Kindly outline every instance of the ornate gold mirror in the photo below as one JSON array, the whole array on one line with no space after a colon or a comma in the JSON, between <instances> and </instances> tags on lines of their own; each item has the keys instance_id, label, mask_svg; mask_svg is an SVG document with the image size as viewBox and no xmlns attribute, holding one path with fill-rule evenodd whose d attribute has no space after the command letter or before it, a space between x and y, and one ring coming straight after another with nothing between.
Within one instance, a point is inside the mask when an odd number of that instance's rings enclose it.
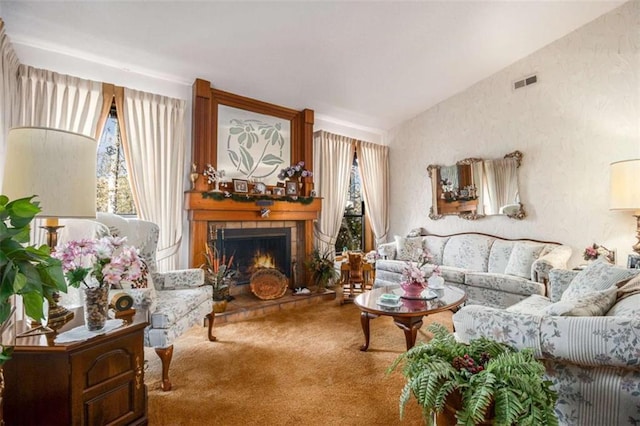
<instances>
[{"instance_id":1,"label":"ornate gold mirror","mask_svg":"<svg viewBox=\"0 0 640 426\"><path fill-rule=\"evenodd\" d=\"M473 220L490 215L503 215L515 219L523 219L526 215L520 199L517 171L521 164L523 154L517 150L499 159L484 160L479 158L469 158L459 161L454 165L449 166L429 165L427 169L431 180L432 194L432 203L429 216L432 220L440 219L447 215L456 215L464 219Z\"/></svg>"}]
</instances>

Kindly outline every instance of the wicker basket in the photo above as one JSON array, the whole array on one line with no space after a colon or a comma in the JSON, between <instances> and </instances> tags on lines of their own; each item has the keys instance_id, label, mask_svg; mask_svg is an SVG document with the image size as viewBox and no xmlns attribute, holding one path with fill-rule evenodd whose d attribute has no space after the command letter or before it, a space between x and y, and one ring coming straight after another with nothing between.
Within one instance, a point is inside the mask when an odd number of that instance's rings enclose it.
<instances>
[{"instance_id":1,"label":"wicker basket","mask_svg":"<svg viewBox=\"0 0 640 426\"><path fill-rule=\"evenodd\" d=\"M250 282L250 289L254 295L263 300L267 300L276 299L284 296L288 287L288 281L287 277L276 269L268 268L257 270L251 277Z\"/></svg>"}]
</instances>

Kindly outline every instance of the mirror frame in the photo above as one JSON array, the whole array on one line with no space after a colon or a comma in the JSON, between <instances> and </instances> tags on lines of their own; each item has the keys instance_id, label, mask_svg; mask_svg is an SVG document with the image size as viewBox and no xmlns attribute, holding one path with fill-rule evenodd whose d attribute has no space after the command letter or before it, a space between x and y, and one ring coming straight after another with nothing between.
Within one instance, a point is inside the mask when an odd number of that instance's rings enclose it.
<instances>
[{"instance_id":1,"label":"mirror frame","mask_svg":"<svg viewBox=\"0 0 640 426\"><path fill-rule=\"evenodd\" d=\"M479 214L475 211L471 212L466 212L443 214L438 213L437 204L437 193L439 172L442 166L432 164L427 167L428 176L431 180L432 196L432 204L429 211L429 218L433 220L438 220L448 216L456 216L468 220L475 220L486 217L488 215L483 214ZM519 209L512 214L502 215L497 214L489 216L505 216L512 219L522 220L526 217L526 213L521 202L519 204ZM502 158L514 158L516 161L516 169L521 166L523 155L520 151L513 151ZM456 166L465 165L471 165L485 160L479 158L467 158L456 162Z\"/></svg>"}]
</instances>

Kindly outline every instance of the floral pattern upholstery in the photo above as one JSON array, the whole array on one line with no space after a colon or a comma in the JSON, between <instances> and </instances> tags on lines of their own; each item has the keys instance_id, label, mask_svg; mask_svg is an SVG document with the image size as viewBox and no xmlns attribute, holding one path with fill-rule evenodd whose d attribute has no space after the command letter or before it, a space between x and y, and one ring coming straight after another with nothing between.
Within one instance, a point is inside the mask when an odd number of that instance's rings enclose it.
<instances>
[{"instance_id":1,"label":"floral pattern upholstery","mask_svg":"<svg viewBox=\"0 0 640 426\"><path fill-rule=\"evenodd\" d=\"M564 268L571 254L571 247L549 244L535 243L538 248L542 247L539 258L527 267L531 276L527 278L504 274L516 244L529 244L527 240L506 240L495 237L478 234L459 234L451 236L438 236L430 235L413 238L422 241L423 246L430 251L433 256L432 263L422 267L426 274L430 275L436 265L440 265L444 280L466 290L468 298L466 304L478 304L505 308L522 300L533 294L544 295L546 292L545 283L552 268ZM376 261L376 272L375 287L400 283L402 279L402 271L407 264L395 258L396 242L378 245L378 252L387 254L387 258Z\"/></svg>"},{"instance_id":2,"label":"floral pattern upholstery","mask_svg":"<svg viewBox=\"0 0 640 426\"><path fill-rule=\"evenodd\" d=\"M544 248L543 244L536 243L516 242L511 253L508 263L505 269L505 274L509 275L513 275L528 279L533 279L532 265L538 258Z\"/></svg>"},{"instance_id":3,"label":"floral pattern upholstery","mask_svg":"<svg viewBox=\"0 0 640 426\"><path fill-rule=\"evenodd\" d=\"M630 278L638 274L638 271L631 269L626 269L614 266L604 260L599 259L589 265L577 274L561 297L562 301L577 299L586 294L594 291L603 290L611 287L620 281Z\"/></svg>"},{"instance_id":4,"label":"floral pattern upholstery","mask_svg":"<svg viewBox=\"0 0 640 426\"><path fill-rule=\"evenodd\" d=\"M397 253L397 259L407 261L418 261L419 257L423 251L423 239L419 237L407 238L399 236L395 236L396 247Z\"/></svg>"},{"instance_id":5,"label":"floral pattern upholstery","mask_svg":"<svg viewBox=\"0 0 640 426\"><path fill-rule=\"evenodd\" d=\"M505 310L481 306L465 306L456 313L453 318L457 338L465 342L483 336L506 343L518 348L532 348L538 358L542 359L545 364L548 377L560 395L555 409L561 425L581 426L586 425L639 425L640 419L640 294L634 294L617 302L604 316L575 317L546 315L536 311L550 305L553 299L561 299L561 292L553 287L568 288L571 279L578 274L574 271L554 271L550 273L551 300L540 296L532 296L524 301Z\"/></svg>"}]
</instances>

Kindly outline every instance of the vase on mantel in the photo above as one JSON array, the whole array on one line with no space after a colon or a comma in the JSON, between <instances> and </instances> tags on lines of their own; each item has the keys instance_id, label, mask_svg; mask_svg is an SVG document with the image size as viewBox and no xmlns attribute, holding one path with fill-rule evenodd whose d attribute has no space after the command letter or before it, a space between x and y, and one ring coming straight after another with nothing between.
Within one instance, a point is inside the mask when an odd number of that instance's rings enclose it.
<instances>
[{"instance_id":1,"label":"vase on mantel","mask_svg":"<svg viewBox=\"0 0 640 426\"><path fill-rule=\"evenodd\" d=\"M106 323L108 310L108 286L85 288L84 293L85 297L84 304L84 311L85 325L89 331L99 331L103 329Z\"/></svg>"}]
</instances>

